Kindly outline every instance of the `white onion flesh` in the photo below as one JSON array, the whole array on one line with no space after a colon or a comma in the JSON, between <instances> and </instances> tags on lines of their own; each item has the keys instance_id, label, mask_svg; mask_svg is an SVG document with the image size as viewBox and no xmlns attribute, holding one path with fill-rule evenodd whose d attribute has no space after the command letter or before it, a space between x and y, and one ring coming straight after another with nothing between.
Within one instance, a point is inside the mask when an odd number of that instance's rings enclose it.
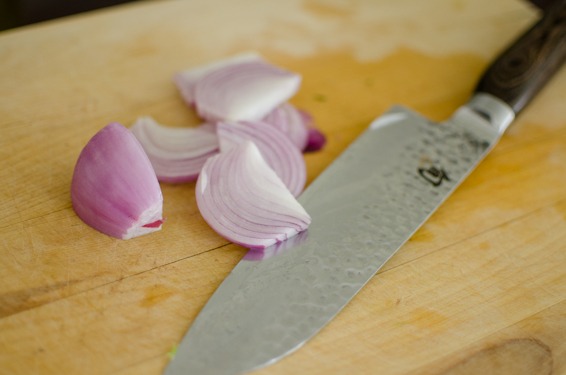
<instances>
[{"instance_id":1,"label":"white onion flesh","mask_svg":"<svg viewBox=\"0 0 566 375\"><path fill-rule=\"evenodd\" d=\"M262 249L292 237L307 228L311 221L310 217L263 158L260 152L253 142L247 141L208 159L197 180L196 191L197 204L204 219L217 233L232 242L254 249Z\"/></svg>"},{"instance_id":2,"label":"white onion flesh","mask_svg":"<svg viewBox=\"0 0 566 375\"><path fill-rule=\"evenodd\" d=\"M140 144L129 130L116 122L105 127L92 137L82 151L75 166L71 186L71 196L73 207L78 216L88 225L106 234L117 238L128 239L160 230L163 221L162 214L163 197L154 171L149 160Z\"/></svg>"},{"instance_id":3,"label":"white onion flesh","mask_svg":"<svg viewBox=\"0 0 566 375\"><path fill-rule=\"evenodd\" d=\"M300 151L285 134L278 129L266 123L260 121L234 122L225 122L217 123L217 133L219 138L221 151L224 152L238 144L248 141L253 141L267 163L274 171L293 195L298 196L302 191L306 182L306 167L304 159Z\"/></svg>"},{"instance_id":4,"label":"white onion flesh","mask_svg":"<svg viewBox=\"0 0 566 375\"><path fill-rule=\"evenodd\" d=\"M192 128L176 128L163 126L150 117L140 117L130 129L139 141L147 154L152 164L159 181L170 183L178 183L194 181L207 159L219 152L218 139L215 130L215 125L205 124Z\"/></svg>"}]
</instances>

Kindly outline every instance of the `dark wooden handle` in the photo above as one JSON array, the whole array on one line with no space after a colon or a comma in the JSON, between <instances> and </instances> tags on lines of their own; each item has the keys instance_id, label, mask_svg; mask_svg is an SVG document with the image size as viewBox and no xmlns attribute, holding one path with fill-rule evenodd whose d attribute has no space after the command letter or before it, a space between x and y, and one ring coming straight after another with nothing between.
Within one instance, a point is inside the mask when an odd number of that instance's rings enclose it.
<instances>
[{"instance_id":1,"label":"dark wooden handle","mask_svg":"<svg viewBox=\"0 0 566 375\"><path fill-rule=\"evenodd\" d=\"M557 0L545 10L542 19L520 37L506 50L499 56L487 70L476 88L476 93L482 92L494 95L508 104L517 115L523 109L563 64L566 59L566 0Z\"/></svg>"}]
</instances>

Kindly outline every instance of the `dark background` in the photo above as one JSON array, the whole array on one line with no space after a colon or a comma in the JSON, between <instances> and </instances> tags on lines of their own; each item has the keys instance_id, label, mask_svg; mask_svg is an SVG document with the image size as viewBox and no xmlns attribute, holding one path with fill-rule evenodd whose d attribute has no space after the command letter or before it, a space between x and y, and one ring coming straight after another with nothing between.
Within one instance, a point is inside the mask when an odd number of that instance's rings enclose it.
<instances>
[{"instance_id":1,"label":"dark background","mask_svg":"<svg viewBox=\"0 0 566 375\"><path fill-rule=\"evenodd\" d=\"M0 30L3 30L26 25L74 14L96 9L120 4L135 1L133 0L0 0Z\"/></svg>"},{"instance_id":2,"label":"dark background","mask_svg":"<svg viewBox=\"0 0 566 375\"><path fill-rule=\"evenodd\" d=\"M23 26L47 20L83 12L115 5L131 2L136 0L0 0L0 30ZM516 0L519 1L528 1L543 9L555 0Z\"/></svg>"}]
</instances>

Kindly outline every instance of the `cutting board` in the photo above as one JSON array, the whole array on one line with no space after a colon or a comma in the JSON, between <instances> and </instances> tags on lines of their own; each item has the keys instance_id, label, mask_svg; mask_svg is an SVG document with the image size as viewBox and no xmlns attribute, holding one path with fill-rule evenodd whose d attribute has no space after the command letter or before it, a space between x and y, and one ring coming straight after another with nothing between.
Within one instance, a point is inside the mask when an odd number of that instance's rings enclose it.
<instances>
[{"instance_id":1,"label":"cutting board","mask_svg":"<svg viewBox=\"0 0 566 375\"><path fill-rule=\"evenodd\" d=\"M129 127L138 116L148 115L169 126L190 127L200 122L191 109L184 105L171 80L174 72L246 51L256 51L275 64L302 74L303 84L291 102L311 113L329 141L322 151L305 155L309 184L374 119L394 103L403 103L436 120L443 120L467 100L481 72L498 52L540 16L530 4L516 0L398 0L333 0L243 1L196 0L188 1L145 1L0 33L0 374L159 374L175 351L175 346L210 296L247 250L220 238L202 219L195 204L194 183L162 186L166 221L162 231L126 241L111 238L85 225L73 212L69 191L74 164L85 143L101 128L114 120ZM566 73L563 69L514 123L500 143L474 173L352 301L339 316L301 350L257 374L566 374Z\"/></svg>"}]
</instances>

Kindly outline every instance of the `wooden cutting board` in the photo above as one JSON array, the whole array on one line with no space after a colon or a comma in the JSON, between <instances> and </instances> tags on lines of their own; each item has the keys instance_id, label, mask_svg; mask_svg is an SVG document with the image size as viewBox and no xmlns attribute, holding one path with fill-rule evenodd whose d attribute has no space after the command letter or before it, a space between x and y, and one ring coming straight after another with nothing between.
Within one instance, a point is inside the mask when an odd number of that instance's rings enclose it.
<instances>
[{"instance_id":1,"label":"wooden cutting board","mask_svg":"<svg viewBox=\"0 0 566 375\"><path fill-rule=\"evenodd\" d=\"M367 125L394 103L402 103L440 121L466 101L485 65L504 47L538 18L537 10L518 0L351 1L333 0L243 1L196 0L142 2L0 33L0 374L160 374L174 347L213 292L246 251L218 236L205 224L195 205L194 184L162 185L166 222L161 232L126 241L110 238L86 226L73 212L68 191L76 157L90 137L109 122L117 121L129 127L138 116L149 115L170 126L198 125L196 115L184 105L170 79L176 71L254 49L274 63L303 75L303 85L291 102L311 113L329 141L324 151L305 155L310 183ZM566 374L566 72L563 68L512 126L492 154L374 278L331 324L298 352L257 374Z\"/></svg>"}]
</instances>

